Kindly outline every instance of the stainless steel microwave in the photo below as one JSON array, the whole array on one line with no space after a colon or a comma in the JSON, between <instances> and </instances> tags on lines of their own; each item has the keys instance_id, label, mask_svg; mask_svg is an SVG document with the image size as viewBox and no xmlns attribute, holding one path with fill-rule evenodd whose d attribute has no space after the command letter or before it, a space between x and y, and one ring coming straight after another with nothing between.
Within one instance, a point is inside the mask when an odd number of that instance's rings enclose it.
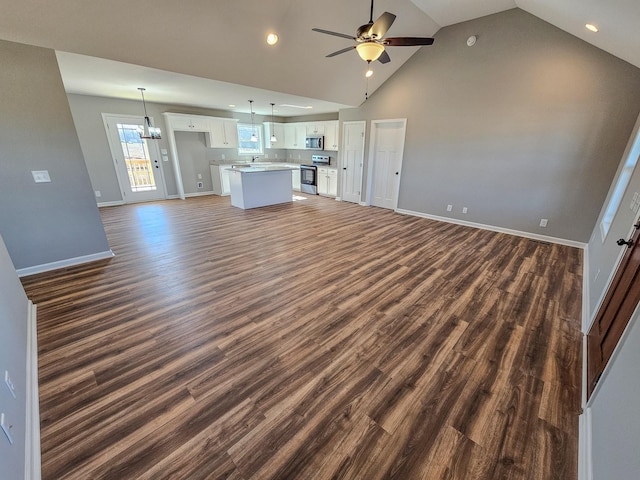
<instances>
[{"instance_id":1,"label":"stainless steel microwave","mask_svg":"<svg viewBox=\"0 0 640 480\"><path fill-rule=\"evenodd\" d=\"M305 148L308 149L319 150L323 150L324 148L324 136L314 135L312 136L307 136L305 142Z\"/></svg>"}]
</instances>

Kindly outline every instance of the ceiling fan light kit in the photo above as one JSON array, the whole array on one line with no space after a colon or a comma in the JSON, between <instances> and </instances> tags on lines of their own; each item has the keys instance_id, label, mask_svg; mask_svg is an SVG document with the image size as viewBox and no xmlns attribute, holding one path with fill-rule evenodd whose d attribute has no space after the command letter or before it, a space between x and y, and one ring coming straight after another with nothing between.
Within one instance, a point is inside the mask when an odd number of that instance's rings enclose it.
<instances>
[{"instance_id":1,"label":"ceiling fan light kit","mask_svg":"<svg viewBox=\"0 0 640 480\"><path fill-rule=\"evenodd\" d=\"M359 55L364 61L371 62L377 60L381 55L384 51L384 46L379 43L372 41L368 41L366 42L360 43L356 46L356 50Z\"/></svg>"},{"instance_id":2,"label":"ceiling fan light kit","mask_svg":"<svg viewBox=\"0 0 640 480\"><path fill-rule=\"evenodd\" d=\"M415 46L430 45L434 43L434 39L425 37L407 37L383 38L395 20L396 16L388 12L384 12L374 23L373 18L374 0L371 3L370 18L368 23L360 26L356 31L355 36L317 28L311 29L316 32L348 39L355 41L356 45L350 46L329 54L325 57L331 57L339 55L355 49L361 58L365 61L369 62L378 60L381 63L385 64L391 61L388 54L385 50L385 46Z\"/></svg>"}]
</instances>

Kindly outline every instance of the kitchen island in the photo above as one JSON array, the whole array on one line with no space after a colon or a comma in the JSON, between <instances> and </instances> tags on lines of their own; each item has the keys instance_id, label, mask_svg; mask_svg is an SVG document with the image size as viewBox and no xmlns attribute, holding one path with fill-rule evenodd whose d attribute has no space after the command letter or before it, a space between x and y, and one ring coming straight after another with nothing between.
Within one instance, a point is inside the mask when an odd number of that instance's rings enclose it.
<instances>
[{"instance_id":1,"label":"kitchen island","mask_svg":"<svg viewBox=\"0 0 640 480\"><path fill-rule=\"evenodd\" d=\"M292 202L292 168L275 166L248 166L244 168L238 168L230 169L230 183L231 205L243 209L247 209L288 202Z\"/></svg>"}]
</instances>

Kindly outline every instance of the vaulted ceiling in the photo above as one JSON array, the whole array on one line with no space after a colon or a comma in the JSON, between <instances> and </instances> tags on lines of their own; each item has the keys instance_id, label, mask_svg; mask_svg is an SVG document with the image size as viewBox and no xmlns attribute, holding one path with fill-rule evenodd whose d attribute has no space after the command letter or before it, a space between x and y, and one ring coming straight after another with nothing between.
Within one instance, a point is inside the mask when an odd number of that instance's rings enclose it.
<instances>
[{"instance_id":1,"label":"vaulted ceiling","mask_svg":"<svg viewBox=\"0 0 640 480\"><path fill-rule=\"evenodd\" d=\"M138 98L137 86L147 87L147 100L152 101L226 109L233 103L245 112L247 98L254 98L258 113L269 113L269 102L276 102L281 116L299 115L335 111L344 106L356 106L364 101L366 64L353 51L331 58L324 57L329 53L350 45L350 40L312 32L313 26L353 35L357 27L369 20L370 0L189 0L182 2L171 0L152 0L95 2L74 0L0 0L0 39L56 49L67 92L122 98ZM512 8L518 7L640 68L640 2L634 0L483 0L376 0L374 19L386 10L398 15L387 36L434 36L441 27ZM391 63L374 65L374 76L369 80L368 91L373 92L420 48L439 48L437 43L428 47L388 47ZM280 40L273 48L265 43L265 36L270 30L278 33ZM597 24L601 31L595 35L584 28L585 23ZM309 110L280 106L284 104L314 107Z\"/></svg>"}]
</instances>

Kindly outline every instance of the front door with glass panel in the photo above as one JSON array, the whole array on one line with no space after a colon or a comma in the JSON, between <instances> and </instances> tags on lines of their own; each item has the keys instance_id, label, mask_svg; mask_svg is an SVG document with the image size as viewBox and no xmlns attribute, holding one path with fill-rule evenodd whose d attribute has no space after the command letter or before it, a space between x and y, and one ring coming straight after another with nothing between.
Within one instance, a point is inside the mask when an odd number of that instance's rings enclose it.
<instances>
[{"instance_id":1,"label":"front door with glass panel","mask_svg":"<svg viewBox=\"0 0 640 480\"><path fill-rule=\"evenodd\" d=\"M157 140L141 139L139 132L143 124L143 117L102 114L121 192L125 203L157 200L166 198L166 193L162 169L159 159Z\"/></svg>"}]
</instances>

